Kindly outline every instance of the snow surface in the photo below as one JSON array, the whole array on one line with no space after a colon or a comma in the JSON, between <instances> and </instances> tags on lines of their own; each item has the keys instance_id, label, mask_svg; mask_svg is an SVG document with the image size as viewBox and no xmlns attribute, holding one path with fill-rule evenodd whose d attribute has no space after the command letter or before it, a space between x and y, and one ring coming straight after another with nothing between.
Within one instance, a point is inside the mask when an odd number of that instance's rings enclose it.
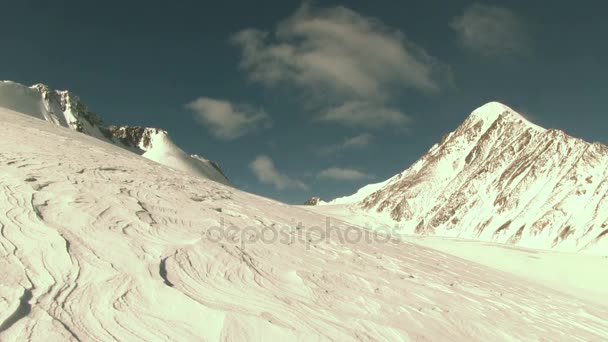
<instances>
[{"instance_id":1,"label":"snow surface","mask_svg":"<svg viewBox=\"0 0 608 342\"><path fill-rule=\"evenodd\" d=\"M44 84L39 84L29 87L10 81L0 81L0 107L29 115L33 117L48 121L60 126L70 128L102 140L107 141L128 149L149 159L174 169L183 171L229 185L229 181L220 169L212 162L197 155L189 155L173 142L166 131L154 128L142 128L118 127L119 132L126 130L143 130L146 137L151 140L153 144L145 144L141 141L126 141L113 136L109 129L102 125L102 120L88 110L86 106L81 103L79 99L68 91L61 91L53 90Z\"/></svg>"},{"instance_id":2,"label":"snow surface","mask_svg":"<svg viewBox=\"0 0 608 342\"><path fill-rule=\"evenodd\" d=\"M328 202L320 202L319 205L328 205L347 204L351 204L356 203L364 199L368 196L384 187L391 179L385 181L373 184L367 185L361 188L355 193L349 196L340 197L335 199Z\"/></svg>"},{"instance_id":3,"label":"snow surface","mask_svg":"<svg viewBox=\"0 0 608 342\"><path fill-rule=\"evenodd\" d=\"M148 159L170 167L174 169L186 172L195 175L201 176L224 184L229 185L230 183L220 170L213 165L212 162L198 155L189 155L176 145L169 137L167 131L155 130L155 133L150 135L150 141L148 146L139 146L144 152L142 156Z\"/></svg>"},{"instance_id":4,"label":"snow surface","mask_svg":"<svg viewBox=\"0 0 608 342\"><path fill-rule=\"evenodd\" d=\"M0 104L5 108L45 120L50 121L65 127L68 127L66 120L61 109L56 103L48 104L44 102L40 92L34 88L26 87L18 83L10 81L0 81Z\"/></svg>"},{"instance_id":5,"label":"snow surface","mask_svg":"<svg viewBox=\"0 0 608 342\"><path fill-rule=\"evenodd\" d=\"M255 340L260 341L314 340L449 341L534 341L538 340L599 341L608 339L608 308L513 275L410 242L371 234L375 241L353 240L364 231L332 219L333 233L321 238L326 216L283 204L154 163L103 141L14 112L0 109L0 238L0 340L145 341ZM256 239L261 230L280 234L281 239ZM217 240L222 223L226 237Z\"/></svg>"},{"instance_id":6,"label":"snow surface","mask_svg":"<svg viewBox=\"0 0 608 342\"><path fill-rule=\"evenodd\" d=\"M504 271L548 287L552 287L561 291L608 307L608 257L582 253L570 253L529 249L497 243L430 236L408 235L402 235L401 239L442 251L452 255Z\"/></svg>"}]
</instances>

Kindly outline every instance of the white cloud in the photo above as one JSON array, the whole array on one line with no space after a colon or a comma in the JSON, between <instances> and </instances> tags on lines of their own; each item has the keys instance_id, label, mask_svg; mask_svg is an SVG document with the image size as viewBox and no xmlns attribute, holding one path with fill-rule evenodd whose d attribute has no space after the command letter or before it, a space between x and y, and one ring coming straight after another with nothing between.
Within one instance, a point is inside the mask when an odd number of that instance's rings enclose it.
<instances>
[{"instance_id":1,"label":"white cloud","mask_svg":"<svg viewBox=\"0 0 608 342\"><path fill-rule=\"evenodd\" d=\"M427 92L439 91L444 80L449 77L449 68L408 39L403 33L385 25L377 19L365 17L345 7L317 9L305 4L290 17L279 24L274 32L266 32L253 29L244 30L233 36L232 40L242 51L241 67L247 72L252 80L271 86L282 84L296 87L304 93L310 107L338 107L348 102L373 101L376 107L382 107L405 87ZM365 123L365 120L355 119L344 123ZM401 125L406 120L397 120ZM320 108L319 113L327 112Z\"/></svg>"},{"instance_id":2,"label":"white cloud","mask_svg":"<svg viewBox=\"0 0 608 342\"><path fill-rule=\"evenodd\" d=\"M323 147L319 149L319 154L324 155L329 155L341 152L342 151L350 149L358 149L368 147L373 139L373 135L366 133L345 139L343 142Z\"/></svg>"},{"instance_id":3,"label":"white cloud","mask_svg":"<svg viewBox=\"0 0 608 342\"><path fill-rule=\"evenodd\" d=\"M260 182L271 185L280 190L288 188L297 188L305 190L309 188L303 182L293 179L282 173L277 170L271 158L265 155L262 155L255 158L250 164L250 168Z\"/></svg>"},{"instance_id":4,"label":"white cloud","mask_svg":"<svg viewBox=\"0 0 608 342\"><path fill-rule=\"evenodd\" d=\"M361 101L350 101L339 106L328 110L319 118L324 121L329 121L338 122L345 125L352 126L357 126L369 128L380 128L388 126L395 127L403 126L411 121L407 115L396 109L388 108L379 104Z\"/></svg>"},{"instance_id":5,"label":"white cloud","mask_svg":"<svg viewBox=\"0 0 608 342\"><path fill-rule=\"evenodd\" d=\"M187 104L186 107L195 113L195 118L209 129L212 135L223 140L233 140L263 127L268 127L271 123L269 116L263 110L254 108L247 105L234 105L228 101L201 97Z\"/></svg>"},{"instance_id":6,"label":"white cloud","mask_svg":"<svg viewBox=\"0 0 608 342\"><path fill-rule=\"evenodd\" d=\"M353 169L332 167L321 171L318 173L317 177L323 179L329 179L341 181L352 181L364 179L369 179L373 178L372 176L357 170Z\"/></svg>"},{"instance_id":7,"label":"white cloud","mask_svg":"<svg viewBox=\"0 0 608 342\"><path fill-rule=\"evenodd\" d=\"M463 47L486 56L492 56L507 53L524 53L527 47L527 37L524 31L523 24L517 16L510 10L503 7L480 4L474 4L464 10L466 11L460 16L456 17L451 21L450 26L458 35L459 41Z\"/></svg>"}]
</instances>

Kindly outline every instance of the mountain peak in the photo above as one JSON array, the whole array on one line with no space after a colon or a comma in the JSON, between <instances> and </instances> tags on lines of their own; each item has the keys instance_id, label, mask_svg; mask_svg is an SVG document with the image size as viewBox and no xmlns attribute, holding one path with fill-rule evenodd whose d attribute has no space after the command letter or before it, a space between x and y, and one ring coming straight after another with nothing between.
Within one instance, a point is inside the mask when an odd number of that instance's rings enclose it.
<instances>
[{"instance_id":1,"label":"mountain peak","mask_svg":"<svg viewBox=\"0 0 608 342\"><path fill-rule=\"evenodd\" d=\"M453 132L448 135L408 169L390 179L383 186L350 206L356 210L362 210L362 218L371 217L374 221L395 222L404 232L460 237L513 244L536 248L557 248L570 251L600 251L608 246L608 216L605 209L608 198L603 180L608 177L608 147L599 144L594 145L570 136L558 129L544 129L530 122L506 105L496 102L491 102L478 108Z\"/></svg>"},{"instance_id":2,"label":"mountain peak","mask_svg":"<svg viewBox=\"0 0 608 342\"><path fill-rule=\"evenodd\" d=\"M49 91L50 89L51 88L47 85L42 83L37 83L33 85L30 88L38 89L42 91Z\"/></svg>"},{"instance_id":3,"label":"mountain peak","mask_svg":"<svg viewBox=\"0 0 608 342\"><path fill-rule=\"evenodd\" d=\"M483 133L495 122L500 119L505 123L522 124L526 127L541 131L544 131L545 129L532 123L522 115L508 106L499 102L493 101L485 104L474 110L464 122L464 127L479 127Z\"/></svg>"},{"instance_id":4,"label":"mountain peak","mask_svg":"<svg viewBox=\"0 0 608 342\"><path fill-rule=\"evenodd\" d=\"M529 124L529 121L520 114L511 108L506 105L496 101L492 101L485 104L476 109L470 114L469 119L476 121L482 120L486 121L493 122L500 117L506 118L517 121L517 120L521 120Z\"/></svg>"}]
</instances>

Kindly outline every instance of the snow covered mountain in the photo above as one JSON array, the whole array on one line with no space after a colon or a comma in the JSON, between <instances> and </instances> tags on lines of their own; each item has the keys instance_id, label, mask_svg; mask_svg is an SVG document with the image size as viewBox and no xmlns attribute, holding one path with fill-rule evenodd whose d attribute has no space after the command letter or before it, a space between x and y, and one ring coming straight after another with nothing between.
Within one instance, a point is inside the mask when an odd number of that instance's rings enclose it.
<instances>
[{"instance_id":1,"label":"snow covered mountain","mask_svg":"<svg viewBox=\"0 0 608 342\"><path fill-rule=\"evenodd\" d=\"M172 170L98 139L0 108L0 270L0 341L418 341L559 340L604 341L608 335L608 307L531 281L412 243L375 234L334 219L329 233L318 230L331 222L324 216L257 196L215 182ZM528 260L530 252L517 254Z\"/></svg>"},{"instance_id":2,"label":"snow covered mountain","mask_svg":"<svg viewBox=\"0 0 608 342\"><path fill-rule=\"evenodd\" d=\"M570 251L583 251L608 254L608 147L598 143L590 143L571 137L559 130L541 128L503 104L492 102L477 109L453 132L448 135L410 168L382 183L380 187L372 186L372 192L365 188L357 194L338 200L333 208L319 209L336 214L343 210L348 216L359 215L361 221L371 225L385 224L399 227L403 232L485 240L538 248L552 248Z\"/></svg>"},{"instance_id":3,"label":"snow covered mountain","mask_svg":"<svg viewBox=\"0 0 608 342\"><path fill-rule=\"evenodd\" d=\"M192 174L202 176L224 184L231 185L221 168L214 162L206 159L198 155L189 155L176 145L170 138L167 131L161 129L123 126L110 126L108 129L112 136L113 141L117 141L124 146L139 153L144 157L175 169L191 173Z\"/></svg>"},{"instance_id":4,"label":"snow covered mountain","mask_svg":"<svg viewBox=\"0 0 608 342\"><path fill-rule=\"evenodd\" d=\"M54 90L43 84L39 84L29 87L10 81L0 81L0 106L11 110L45 120L59 126L66 127L108 142L124 147L149 159L177 170L183 171L226 184L230 184L227 178L217 164L197 155L189 155L173 143L166 131L155 128L130 127L126 126L118 127L114 126L106 127L101 119L69 91L62 91Z\"/></svg>"}]
</instances>

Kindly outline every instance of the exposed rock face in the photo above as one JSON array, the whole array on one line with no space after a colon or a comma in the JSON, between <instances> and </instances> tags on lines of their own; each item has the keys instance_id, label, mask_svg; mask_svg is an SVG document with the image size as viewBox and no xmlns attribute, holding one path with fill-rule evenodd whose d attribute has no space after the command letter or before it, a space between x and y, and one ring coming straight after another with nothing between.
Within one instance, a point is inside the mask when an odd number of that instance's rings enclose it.
<instances>
[{"instance_id":1,"label":"exposed rock face","mask_svg":"<svg viewBox=\"0 0 608 342\"><path fill-rule=\"evenodd\" d=\"M594 250L608 247L608 147L598 143L590 143L571 137L559 130L542 128L531 123L507 106L494 102L477 109L461 126L448 135L410 168L390 179L387 184L354 205L365 212L389 218L412 233L441 235L495 241L534 247L573 250Z\"/></svg>"},{"instance_id":2,"label":"exposed rock face","mask_svg":"<svg viewBox=\"0 0 608 342\"><path fill-rule=\"evenodd\" d=\"M84 128L89 125L103 130L104 127L103 120L99 118L96 114L90 111L86 105L81 102L79 98L68 91L62 91L50 89L47 85L41 84L37 84L32 87L36 89L42 94L43 99L48 102L55 102L59 104L62 112L71 114L74 120L69 120L70 127L82 133L87 133ZM84 125L85 121L88 125Z\"/></svg>"},{"instance_id":3,"label":"exposed rock face","mask_svg":"<svg viewBox=\"0 0 608 342\"><path fill-rule=\"evenodd\" d=\"M303 204L306 205L311 206L315 206L322 202L325 202L319 197L311 197L311 198L304 202Z\"/></svg>"},{"instance_id":4,"label":"exposed rock face","mask_svg":"<svg viewBox=\"0 0 608 342\"><path fill-rule=\"evenodd\" d=\"M120 126L110 126L108 129L112 136L128 147L137 148L143 151L147 151L151 146L152 137L157 134L162 134L167 135L167 132L161 129L155 128Z\"/></svg>"}]
</instances>

